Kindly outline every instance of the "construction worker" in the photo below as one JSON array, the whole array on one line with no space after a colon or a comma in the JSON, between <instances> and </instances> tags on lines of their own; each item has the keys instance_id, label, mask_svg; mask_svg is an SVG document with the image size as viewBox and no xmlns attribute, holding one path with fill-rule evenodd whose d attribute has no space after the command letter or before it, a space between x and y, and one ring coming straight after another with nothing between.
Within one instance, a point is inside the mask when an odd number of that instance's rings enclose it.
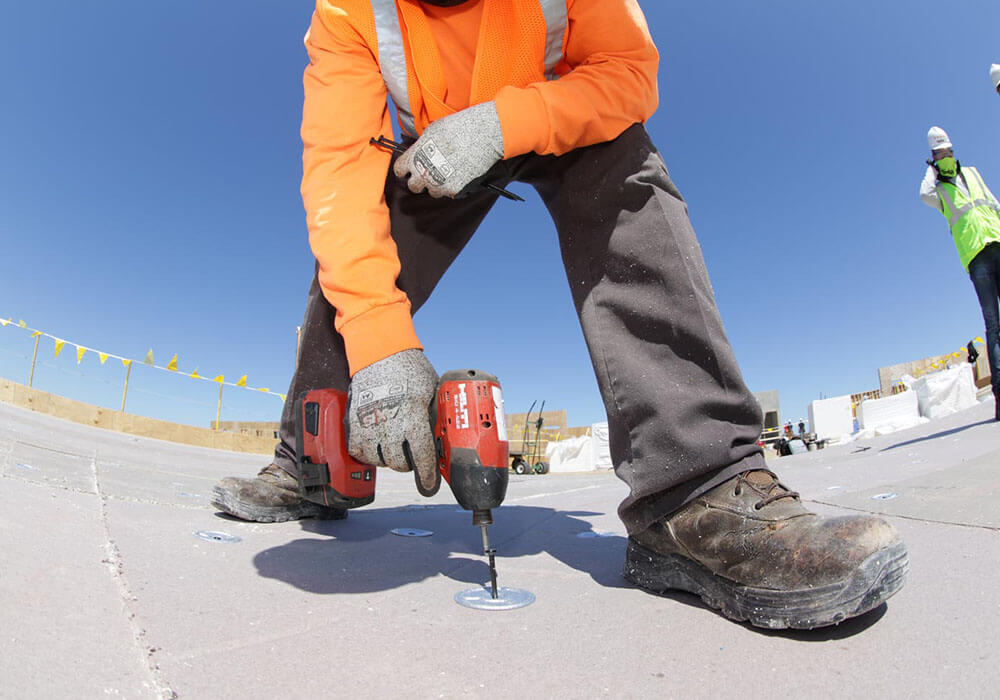
<instances>
[{"instance_id":1,"label":"construction worker","mask_svg":"<svg viewBox=\"0 0 1000 700\"><path fill-rule=\"evenodd\" d=\"M970 276L979 300L986 327L987 350L992 378L992 387L996 402L996 419L1000 422L1000 311L998 305L1000 291L1000 205L976 168L961 165L954 155L953 146L946 132L935 125L929 131L927 137L931 152L931 158L920 188L920 196L924 203L942 212L948 222L961 262Z\"/></svg>"},{"instance_id":2,"label":"construction worker","mask_svg":"<svg viewBox=\"0 0 1000 700\"><path fill-rule=\"evenodd\" d=\"M478 183L526 182L536 189L554 220L572 293L607 412L613 463L631 491L618 510L630 536L624 572L629 579L654 593L675 587L692 591L731 618L769 627L813 627L831 624L873 608L901 587L907 561L905 547L889 523L869 516L818 517L767 468L759 445L762 411L743 381L723 328L700 250L682 199L642 124L656 110L658 55L637 0L318 0L306 41L310 62L305 72L303 196L317 271L308 297L298 362L288 393L274 461L254 479L226 478L215 489L214 504L236 517L264 521L345 515L299 499L295 476L293 400L305 391L326 386L349 391L348 448L362 462L415 471L422 484L432 484L435 462L427 410L439 377L423 352L411 319L498 198ZM394 103L407 151L399 156L369 144L371 136L393 135L387 96Z\"/></svg>"},{"instance_id":3,"label":"construction worker","mask_svg":"<svg viewBox=\"0 0 1000 700\"><path fill-rule=\"evenodd\" d=\"M994 87L995 91L1000 95L1000 64L991 64L990 75L991 82Z\"/></svg>"}]
</instances>

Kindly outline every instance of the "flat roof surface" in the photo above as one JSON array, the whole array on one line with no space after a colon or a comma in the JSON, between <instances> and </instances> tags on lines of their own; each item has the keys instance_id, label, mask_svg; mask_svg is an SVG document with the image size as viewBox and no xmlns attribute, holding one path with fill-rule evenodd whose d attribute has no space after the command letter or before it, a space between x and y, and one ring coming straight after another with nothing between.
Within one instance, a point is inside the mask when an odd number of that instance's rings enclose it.
<instances>
[{"instance_id":1,"label":"flat roof surface","mask_svg":"<svg viewBox=\"0 0 1000 700\"><path fill-rule=\"evenodd\" d=\"M1000 430L989 403L908 431L778 460L770 466L818 511L882 513L900 530L911 552L908 584L884 606L835 627L812 631L768 632L728 621L687 593L653 597L621 579L626 534L615 512L627 489L610 473L511 477L508 498L490 532L498 551L499 584L531 590L536 603L515 611L477 611L458 606L452 596L489 580L479 534L445 487L433 500L419 497L409 475L379 470L377 502L342 521L302 521L279 524L245 523L220 515L208 504L212 486L220 476L255 474L267 459L112 433L0 404L0 697L271 698L364 696L443 697L678 697L903 696L995 697L1000 683ZM389 533L394 527L431 530L430 538L404 538ZM200 539L199 530L239 537L235 543Z\"/></svg>"}]
</instances>

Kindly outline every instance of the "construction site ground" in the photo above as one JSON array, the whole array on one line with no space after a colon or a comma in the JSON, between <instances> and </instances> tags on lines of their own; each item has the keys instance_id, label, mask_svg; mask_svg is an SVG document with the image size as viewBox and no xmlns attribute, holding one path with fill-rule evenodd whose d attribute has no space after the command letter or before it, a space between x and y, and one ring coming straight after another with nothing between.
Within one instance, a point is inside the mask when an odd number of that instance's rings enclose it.
<instances>
[{"instance_id":1,"label":"construction site ground","mask_svg":"<svg viewBox=\"0 0 1000 700\"><path fill-rule=\"evenodd\" d=\"M452 596L489 579L478 530L445 488L433 499L420 498L409 475L380 470L377 501L344 520L255 524L224 517L208 504L212 486L223 475L251 475L265 464L262 458L113 433L0 404L0 698L129 698L480 697L996 697L1000 681L1000 428L986 404L908 431L772 461L772 468L814 508L825 513L881 512L900 530L911 551L908 584L883 607L835 627L811 631L765 631L728 621L689 594L649 595L621 579L626 538L615 509L627 491L612 473L512 476L507 501L494 515L500 584L531 590L537 602L514 611L477 611L458 606ZM419 528L434 532L423 539L395 536L394 528Z\"/></svg>"}]
</instances>

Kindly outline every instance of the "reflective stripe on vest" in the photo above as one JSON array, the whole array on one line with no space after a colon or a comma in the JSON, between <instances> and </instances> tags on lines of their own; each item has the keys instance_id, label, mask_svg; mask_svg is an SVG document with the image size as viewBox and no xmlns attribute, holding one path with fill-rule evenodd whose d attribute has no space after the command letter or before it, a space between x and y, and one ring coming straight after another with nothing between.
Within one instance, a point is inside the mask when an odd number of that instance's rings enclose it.
<instances>
[{"instance_id":1,"label":"reflective stripe on vest","mask_svg":"<svg viewBox=\"0 0 1000 700\"><path fill-rule=\"evenodd\" d=\"M567 26L567 7L566 0L540 0L541 8L545 18L547 28L546 33L546 47L544 63L545 67L545 75L547 80L554 80L558 78L555 72L555 68L561 61L563 57L562 48L563 40Z\"/></svg>"},{"instance_id":2,"label":"reflective stripe on vest","mask_svg":"<svg viewBox=\"0 0 1000 700\"><path fill-rule=\"evenodd\" d=\"M970 185L969 178L965 178L966 185L969 191L967 203L960 207L956 206L953 198L947 187L940 180L936 185L936 191L946 202L950 211L943 212L953 228L963 216L975 208L985 206L1000 214L1000 206L986 196L986 185L975 168L964 168L962 174L971 173L976 186L975 188Z\"/></svg>"},{"instance_id":3,"label":"reflective stripe on vest","mask_svg":"<svg viewBox=\"0 0 1000 700\"><path fill-rule=\"evenodd\" d=\"M408 90L405 50L395 0L372 0L372 4L378 45L379 64L382 75L393 102L396 105L401 128L413 137L417 134L414 117L410 108Z\"/></svg>"},{"instance_id":4,"label":"reflective stripe on vest","mask_svg":"<svg viewBox=\"0 0 1000 700\"><path fill-rule=\"evenodd\" d=\"M410 135L417 136L415 120L409 101L406 59L396 0L371 0L377 37L380 70L392 100L396 106L401 128ZM538 0L546 25L546 34L544 64L544 73L547 80L558 79L555 69L563 59L562 46L568 23L566 0Z\"/></svg>"}]
</instances>

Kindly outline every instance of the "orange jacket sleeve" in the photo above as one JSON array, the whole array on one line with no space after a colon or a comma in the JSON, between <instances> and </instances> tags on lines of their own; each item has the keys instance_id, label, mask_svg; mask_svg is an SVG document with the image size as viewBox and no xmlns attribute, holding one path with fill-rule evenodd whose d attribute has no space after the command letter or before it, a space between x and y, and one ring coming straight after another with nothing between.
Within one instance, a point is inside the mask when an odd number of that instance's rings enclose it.
<instances>
[{"instance_id":1,"label":"orange jacket sleeve","mask_svg":"<svg viewBox=\"0 0 1000 700\"><path fill-rule=\"evenodd\" d=\"M613 139L634 123L643 122L653 114L658 103L657 84L658 54L637 0L574 0L569 3L567 35L564 54L570 71L557 80L533 84L524 88L504 87L497 94L496 103L503 133L506 159L529 152L560 155L577 148Z\"/></svg>"},{"instance_id":2,"label":"orange jacket sleeve","mask_svg":"<svg viewBox=\"0 0 1000 700\"><path fill-rule=\"evenodd\" d=\"M390 116L386 104L387 92L375 58L363 40L334 6L321 2L305 40L310 62L304 73L304 103L301 136L304 143L302 193L309 231L309 244L319 264L319 281L325 297L337 310L335 326L344 338L351 374L387 356L406 349L421 348L413 326L408 298L395 284L401 268L394 242L391 238L389 216L384 197L384 187L391 156L369 144L370 136L392 135Z\"/></svg>"}]
</instances>

